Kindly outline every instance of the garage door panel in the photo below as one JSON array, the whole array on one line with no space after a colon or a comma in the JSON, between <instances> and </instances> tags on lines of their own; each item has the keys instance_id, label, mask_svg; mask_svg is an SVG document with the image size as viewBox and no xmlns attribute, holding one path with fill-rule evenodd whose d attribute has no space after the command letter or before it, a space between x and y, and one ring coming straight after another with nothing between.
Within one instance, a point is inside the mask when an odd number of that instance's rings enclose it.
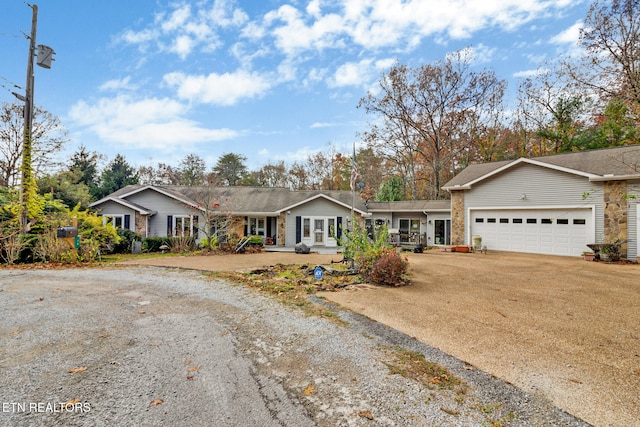
<instances>
[{"instance_id":1,"label":"garage door panel","mask_svg":"<svg viewBox=\"0 0 640 427\"><path fill-rule=\"evenodd\" d=\"M574 256L579 256L585 249L590 236L595 235L592 221L591 209L532 209L528 210L473 210L471 216L471 235L480 235L485 246L496 250L513 251Z\"/></svg>"}]
</instances>

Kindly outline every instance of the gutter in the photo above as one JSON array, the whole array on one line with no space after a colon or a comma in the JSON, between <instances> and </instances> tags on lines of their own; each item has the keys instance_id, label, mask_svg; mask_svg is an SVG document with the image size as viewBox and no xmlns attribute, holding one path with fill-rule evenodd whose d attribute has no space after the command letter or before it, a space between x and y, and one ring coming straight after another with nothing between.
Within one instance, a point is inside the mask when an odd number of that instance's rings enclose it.
<instances>
[{"instance_id":1,"label":"gutter","mask_svg":"<svg viewBox=\"0 0 640 427\"><path fill-rule=\"evenodd\" d=\"M640 180L640 175L636 174L632 175L620 175L606 174L606 175L594 177L589 179L589 181L594 182L619 181L632 180Z\"/></svg>"}]
</instances>

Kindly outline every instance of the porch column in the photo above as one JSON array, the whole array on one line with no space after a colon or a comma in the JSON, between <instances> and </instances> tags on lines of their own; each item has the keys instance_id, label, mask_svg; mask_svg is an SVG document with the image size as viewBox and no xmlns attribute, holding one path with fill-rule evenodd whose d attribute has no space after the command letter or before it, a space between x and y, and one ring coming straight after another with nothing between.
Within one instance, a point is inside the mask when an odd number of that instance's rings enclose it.
<instances>
[{"instance_id":1,"label":"porch column","mask_svg":"<svg viewBox=\"0 0 640 427\"><path fill-rule=\"evenodd\" d=\"M465 245L465 219L464 196L464 190L451 191L451 245Z\"/></svg>"},{"instance_id":2,"label":"porch column","mask_svg":"<svg viewBox=\"0 0 640 427\"><path fill-rule=\"evenodd\" d=\"M281 212L278 217L277 222L277 246L285 246L286 240L286 230L287 216L286 212Z\"/></svg>"},{"instance_id":3,"label":"porch column","mask_svg":"<svg viewBox=\"0 0 640 427\"><path fill-rule=\"evenodd\" d=\"M627 181L609 181L604 183L603 189L604 193L604 243L614 243L621 240L626 240L628 236ZM623 258L627 258L627 243L621 245L620 256Z\"/></svg>"}]
</instances>

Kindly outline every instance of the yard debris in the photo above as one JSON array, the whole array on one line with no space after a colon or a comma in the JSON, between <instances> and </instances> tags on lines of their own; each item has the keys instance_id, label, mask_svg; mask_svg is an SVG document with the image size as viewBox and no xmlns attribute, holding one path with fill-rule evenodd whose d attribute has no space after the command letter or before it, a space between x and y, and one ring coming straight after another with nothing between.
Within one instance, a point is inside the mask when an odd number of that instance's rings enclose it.
<instances>
[{"instance_id":1,"label":"yard debris","mask_svg":"<svg viewBox=\"0 0 640 427\"><path fill-rule=\"evenodd\" d=\"M366 418L370 420L373 420L374 418L371 412L367 410L362 410L357 414L361 417L362 417Z\"/></svg>"}]
</instances>

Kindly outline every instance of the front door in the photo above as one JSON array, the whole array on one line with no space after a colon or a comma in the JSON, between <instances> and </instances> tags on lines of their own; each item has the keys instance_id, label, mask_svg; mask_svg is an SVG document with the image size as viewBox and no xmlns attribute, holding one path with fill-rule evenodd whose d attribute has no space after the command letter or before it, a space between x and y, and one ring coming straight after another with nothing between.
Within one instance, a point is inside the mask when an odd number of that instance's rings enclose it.
<instances>
[{"instance_id":1,"label":"front door","mask_svg":"<svg viewBox=\"0 0 640 427\"><path fill-rule=\"evenodd\" d=\"M451 232L451 220L434 220L434 239L435 237L434 243L437 245L450 245L451 243L450 230Z\"/></svg>"},{"instance_id":2,"label":"front door","mask_svg":"<svg viewBox=\"0 0 640 427\"><path fill-rule=\"evenodd\" d=\"M325 219L313 219L314 227L313 233L314 241L313 245L316 246L321 245L325 245Z\"/></svg>"}]
</instances>

